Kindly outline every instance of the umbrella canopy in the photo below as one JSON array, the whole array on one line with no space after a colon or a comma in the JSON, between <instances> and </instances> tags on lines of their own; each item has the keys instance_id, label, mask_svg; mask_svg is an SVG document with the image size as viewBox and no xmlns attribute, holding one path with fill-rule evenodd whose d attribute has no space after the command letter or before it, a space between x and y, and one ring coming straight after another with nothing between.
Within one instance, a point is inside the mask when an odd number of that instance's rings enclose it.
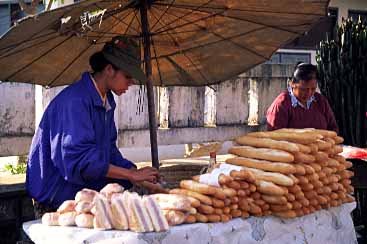
<instances>
[{"instance_id":1,"label":"umbrella canopy","mask_svg":"<svg viewBox=\"0 0 367 244\"><path fill-rule=\"evenodd\" d=\"M70 84L79 78L80 73L88 69L89 56L102 48L104 44L114 36L123 34L137 39L141 45L142 61L147 77L147 90L152 164L158 168L157 126L155 116L154 98L152 85L168 86L172 85L191 86L199 86L215 84L235 76L268 59L282 45L307 31L320 18L325 15L329 0L261 0L99 0L89 0L42 13L22 20L0 39L0 80L22 82L44 85L49 87Z\"/></svg>"},{"instance_id":2,"label":"umbrella canopy","mask_svg":"<svg viewBox=\"0 0 367 244\"><path fill-rule=\"evenodd\" d=\"M328 0L313 1L309 0L198 0L135 0L131 1L121 0L89 0L70 5L23 19L13 27L0 40L0 80L38 84L50 87L69 84L77 80L82 72L89 69L88 60L91 54L101 49L103 45L115 35L125 34L135 38L141 43L143 55L144 38L144 29L142 24L141 5L145 4L147 10L146 21L149 25L145 32L149 35L153 85L169 86L173 85L188 86L200 86L214 84L233 77L265 61L283 44L308 31L326 12ZM150 58L146 57L143 62Z\"/></svg>"}]
</instances>

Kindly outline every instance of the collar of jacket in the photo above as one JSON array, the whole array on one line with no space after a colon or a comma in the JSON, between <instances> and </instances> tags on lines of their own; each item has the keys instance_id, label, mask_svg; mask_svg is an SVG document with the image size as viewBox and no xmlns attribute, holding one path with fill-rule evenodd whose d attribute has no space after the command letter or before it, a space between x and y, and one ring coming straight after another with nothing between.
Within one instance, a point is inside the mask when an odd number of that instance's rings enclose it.
<instances>
[{"instance_id":1,"label":"collar of jacket","mask_svg":"<svg viewBox=\"0 0 367 244\"><path fill-rule=\"evenodd\" d=\"M103 102L96 88L91 79L91 74L88 72L84 72L82 75L82 81L85 85L87 89L87 92L92 95L90 96L92 97L94 106L99 107L105 108L103 104ZM111 91L108 91L107 94L107 99L111 109L115 109L116 105L113 95Z\"/></svg>"},{"instance_id":2,"label":"collar of jacket","mask_svg":"<svg viewBox=\"0 0 367 244\"><path fill-rule=\"evenodd\" d=\"M287 89L289 94L291 98L292 107L296 107L297 105L303 107L301 108L310 109L311 103L315 101L316 101L315 96L313 95L310 97L306 103L306 107L300 103L293 93L291 86L288 86Z\"/></svg>"}]
</instances>

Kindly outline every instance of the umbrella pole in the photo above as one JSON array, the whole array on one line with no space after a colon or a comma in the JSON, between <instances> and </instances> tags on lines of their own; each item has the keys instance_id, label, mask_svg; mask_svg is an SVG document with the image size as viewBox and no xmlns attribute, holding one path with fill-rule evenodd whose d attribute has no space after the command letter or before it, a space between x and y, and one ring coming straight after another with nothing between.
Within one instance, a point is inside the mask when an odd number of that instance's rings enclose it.
<instances>
[{"instance_id":1,"label":"umbrella pole","mask_svg":"<svg viewBox=\"0 0 367 244\"><path fill-rule=\"evenodd\" d=\"M140 6L141 23L142 27L143 41L144 51L145 69L146 75L148 79L146 86L147 86L148 108L149 118L149 124L150 136L151 150L152 166L158 169L159 167L158 155L157 134L157 124L155 108L153 87L152 80L152 70L150 46L151 44L150 38L149 25L147 16L147 12L148 4L146 0L142 0Z\"/></svg>"}]
</instances>

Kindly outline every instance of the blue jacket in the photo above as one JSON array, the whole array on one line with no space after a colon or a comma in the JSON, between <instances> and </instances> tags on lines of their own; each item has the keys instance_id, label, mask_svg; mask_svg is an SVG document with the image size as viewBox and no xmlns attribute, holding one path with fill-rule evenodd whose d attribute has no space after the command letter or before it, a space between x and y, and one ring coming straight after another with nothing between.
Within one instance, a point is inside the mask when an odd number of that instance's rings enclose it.
<instances>
[{"instance_id":1,"label":"blue jacket","mask_svg":"<svg viewBox=\"0 0 367 244\"><path fill-rule=\"evenodd\" d=\"M83 73L82 79L66 88L53 99L45 111L33 139L29 154L26 179L26 188L28 193L37 201L49 207L57 208L64 200L74 199L76 193L83 188L99 190L109 182L118 182L126 188L131 187L131 182L124 180L113 180L105 178L109 163L126 168L136 167L133 163L123 158L116 145L117 132L114 121L114 110L116 106L112 93L108 91L107 98L111 108L105 109L102 100L95 87L89 73Z\"/></svg>"}]
</instances>

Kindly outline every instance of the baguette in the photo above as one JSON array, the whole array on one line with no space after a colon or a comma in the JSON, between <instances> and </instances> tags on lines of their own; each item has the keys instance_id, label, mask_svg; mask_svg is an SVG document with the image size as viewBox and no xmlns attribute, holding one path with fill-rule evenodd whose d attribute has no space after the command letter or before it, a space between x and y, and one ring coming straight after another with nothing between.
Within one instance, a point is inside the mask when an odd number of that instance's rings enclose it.
<instances>
[{"instance_id":1,"label":"baguette","mask_svg":"<svg viewBox=\"0 0 367 244\"><path fill-rule=\"evenodd\" d=\"M285 196L288 201L291 202L295 201L296 200L295 195L291 193L287 193Z\"/></svg>"},{"instance_id":2,"label":"baguette","mask_svg":"<svg viewBox=\"0 0 367 244\"><path fill-rule=\"evenodd\" d=\"M292 204L291 204L287 202L288 203L280 205L276 204L271 204L270 206L270 210L274 212L278 212L285 211L292 209Z\"/></svg>"},{"instance_id":3,"label":"baguette","mask_svg":"<svg viewBox=\"0 0 367 244\"><path fill-rule=\"evenodd\" d=\"M208 221L208 217L202 214L198 213L195 215L197 222L207 223Z\"/></svg>"},{"instance_id":4,"label":"baguette","mask_svg":"<svg viewBox=\"0 0 367 244\"><path fill-rule=\"evenodd\" d=\"M183 180L180 182L180 186L181 188L196 192L207 195L213 195L216 193L216 189L212 186L190 180Z\"/></svg>"},{"instance_id":5,"label":"baguette","mask_svg":"<svg viewBox=\"0 0 367 244\"><path fill-rule=\"evenodd\" d=\"M322 151L326 151L332 148L333 144L332 144L329 142L327 142L323 140L318 140L316 141L316 145L317 145L319 150Z\"/></svg>"},{"instance_id":6,"label":"baguette","mask_svg":"<svg viewBox=\"0 0 367 244\"><path fill-rule=\"evenodd\" d=\"M344 142L344 138L339 136L334 137L333 139L335 142L335 144L340 144Z\"/></svg>"},{"instance_id":7,"label":"baguette","mask_svg":"<svg viewBox=\"0 0 367 244\"><path fill-rule=\"evenodd\" d=\"M229 176L222 174L220 174L218 178L218 181L220 185L226 184L234 180L233 179L233 178ZM202 175L195 175L197 176L193 176L192 179L193 180L197 182L200 182L200 176Z\"/></svg>"},{"instance_id":8,"label":"baguette","mask_svg":"<svg viewBox=\"0 0 367 244\"><path fill-rule=\"evenodd\" d=\"M225 223L229 221L230 219L229 215L223 214L220 215L221 219L221 222ZM242 216L242 213L241 214Z\"/></svg>"},{"instance_id":9,"label":"baguette","mask_svg":"<svg viewBox=\"0 0 367 244\"><path fill-rule=\"evenodd\" d=\"M208 205L201 204L197 209L199 213L204 214L213 214L214 212L214 208Z\"/></svg>"},{"instance_id":10,"label":"baguette","mask_svg":"<svg viewBox=\"0 0 367 244\"><path fill-rule=\"evenodd\" d=\"M243 157L266 160L271 161L289 163L294 161L294 159L293 155L287 152L281 150L264 148L258 148L247 146L236 146L229 149L229 153L230 153Z\"/></svg>"},{"instance_id":11,"label":"baguette","mask_svg":"<svg viewBox=\"0 0 367 244\"><path fill-rule=\"evenodd\" d=\"M298 133L286 132L273 131L269 132L254 132L247 134L248 136L260 138L267 138L275 140L286 141L288 141L303 144L307 144L312 143L318 140L318 139L322 139L322 136L319 135L315 133Z\"/></svg>"},{"instance_id":12,"label":"baguette","mask_svg":"<svg viewBox=\"0 0 367 244\"><path fill-rule=\"evenodd\" d=\"M249 167L266 171L282 173L287 174L291 174L296 173L296 169L293 165L285 163L276 162L272 162L263 160L259 160L250 158L241 157L237 157L235 158L231 158L226 160L227 163L236 165Z\"/></svg>"},{"instance_id":13,"label":"baguette","mask_svg":"<svg viewBox=\"0 0 367 244\"><path fill-rule=\"evenodd\" d=\"M276 216L282 218L293 218L297 217L297 213L295 211L291 210L286 210L288 211L276 212L271 212Z\"/></svg>"},{"instance_id":14,"label":"baguette","mask_svg":"<svg viewBox=\"0 0 367 244\"><path fill-rule=\"evenodd\" d=\"M196 192L184 189L173 189L169 191L171 195L172 194L177 194L189 196L194 198L205 204L210 205L212 205L212 201L210 197L204 195Z\"/></svg>"},{"instance_id":15,"label":"baguette","mask_svg":"<svg viewBox=\"0 0 367 244\"><path fill-rule=\"evenodd\" d=\"M296 144L285 141L278 141L270 139L264 138L259 138L247 136L243 136L235 139L236 143L240 145L253 146L253 147L264 148L276 149L285 151L290 152L296 152L300 151L299 147Z\"/></svg>"},{"instance_id":16,"label":"baguette","mask_svg":"<svg viewBox=\"0 0 367 244\"><path fill-rule=\"evenodd\" d=\"M293 154L294 156L294 162L299 163L311 163L315 162L315 157L312 155L306 154L299 152L297 152Z\"/></svg>"},{"instance_id":17,"label":"baguette","mask_svg":"<svg viewBox=\"0 0 367 244\"><path fill-rule=\"evenodd\" d=\"M284 196L278 196L262 194L261 198L266 202L270 204L286 204L287 202L287 198Z\"/></svg>"},{"instance_id":18,"label":"baguette","mask_svg":"<svg viewBox=\"0 0 367 244\"><path fill-rule=\"evenodd\" d=\"M221 208L214 208L214 210L213 214L220 215L224 214L223 211L223 209Z\"/></svg>"},{"instance_id":19,"label":"baguette","mask_svg":"<svg viewBox=\"0 0 367 244\"><path fill-rule=\"evenodd\" d=\"M212 199L213 207L218 208L223 208L225 205L224 201L222 200L217 199L213 198Z\"/></svg>"},{"instance_id":20,"label":"baguette","mask_svg":"<svg viewBox=\"0 0 367 244\"><path fill-rule=\"evenodd\" d=\"M240 184L240 189L248 189L250 187L249 183L248 183L245 181L238 181Z\"/></svg>"},{"instance_id":21,"label":"baguette","mask_svg":"<svg viewBox=\"0 0 367 244\"><path fill-rule=\"evenodd\" d=\"M257 189L260 193L272 195L279 195L281 196L286 194L286 192L280 187L271 182L268 182L266 181L261 180L257 182Z\"/></svg>"},{"instance_id":22,"label":"baguette","mask_svg":"<svg viewBox=\"0 0 367 244\"><path fill-rule=\"evenodd\" d=\"M184 223L190 224L195 223L197 222L196 215L188 215L185 220Z\"/></svg>"},{"instance_id":23,"label":"baguette","mask_svg":"<svg viewBox=\"0 0 367 244\"><path fill-rule=\"evenodd\" d=\"M220 215L210 214L206 216L208 218L208 222L219 222L221 221L221 217Z\"/></svg>"},{"instance_id":24,"label":"baguette","mask_svg":"<svg viewBox=\"0 0 367 244\"><path fill-rule=\"evenodd\" d=\"M320 151L316 152L315 151L312 155L314 156L316 161L326 161L328 158L328 154L324 152Z\"/></svg>"},{"instance_id":25,"label":"baguette","mask_svg":"<svg viewBox=\"0 0 367 244\"><path fill-rule=\"evenodd\" d=\"M255 175L251 172L247 170L243 170L237 171L234 170L230 172L230 176L234 178L242 180L246 180L248 182L253 183L257 180L256 179Z\"/></svg>"}]
</instances>

